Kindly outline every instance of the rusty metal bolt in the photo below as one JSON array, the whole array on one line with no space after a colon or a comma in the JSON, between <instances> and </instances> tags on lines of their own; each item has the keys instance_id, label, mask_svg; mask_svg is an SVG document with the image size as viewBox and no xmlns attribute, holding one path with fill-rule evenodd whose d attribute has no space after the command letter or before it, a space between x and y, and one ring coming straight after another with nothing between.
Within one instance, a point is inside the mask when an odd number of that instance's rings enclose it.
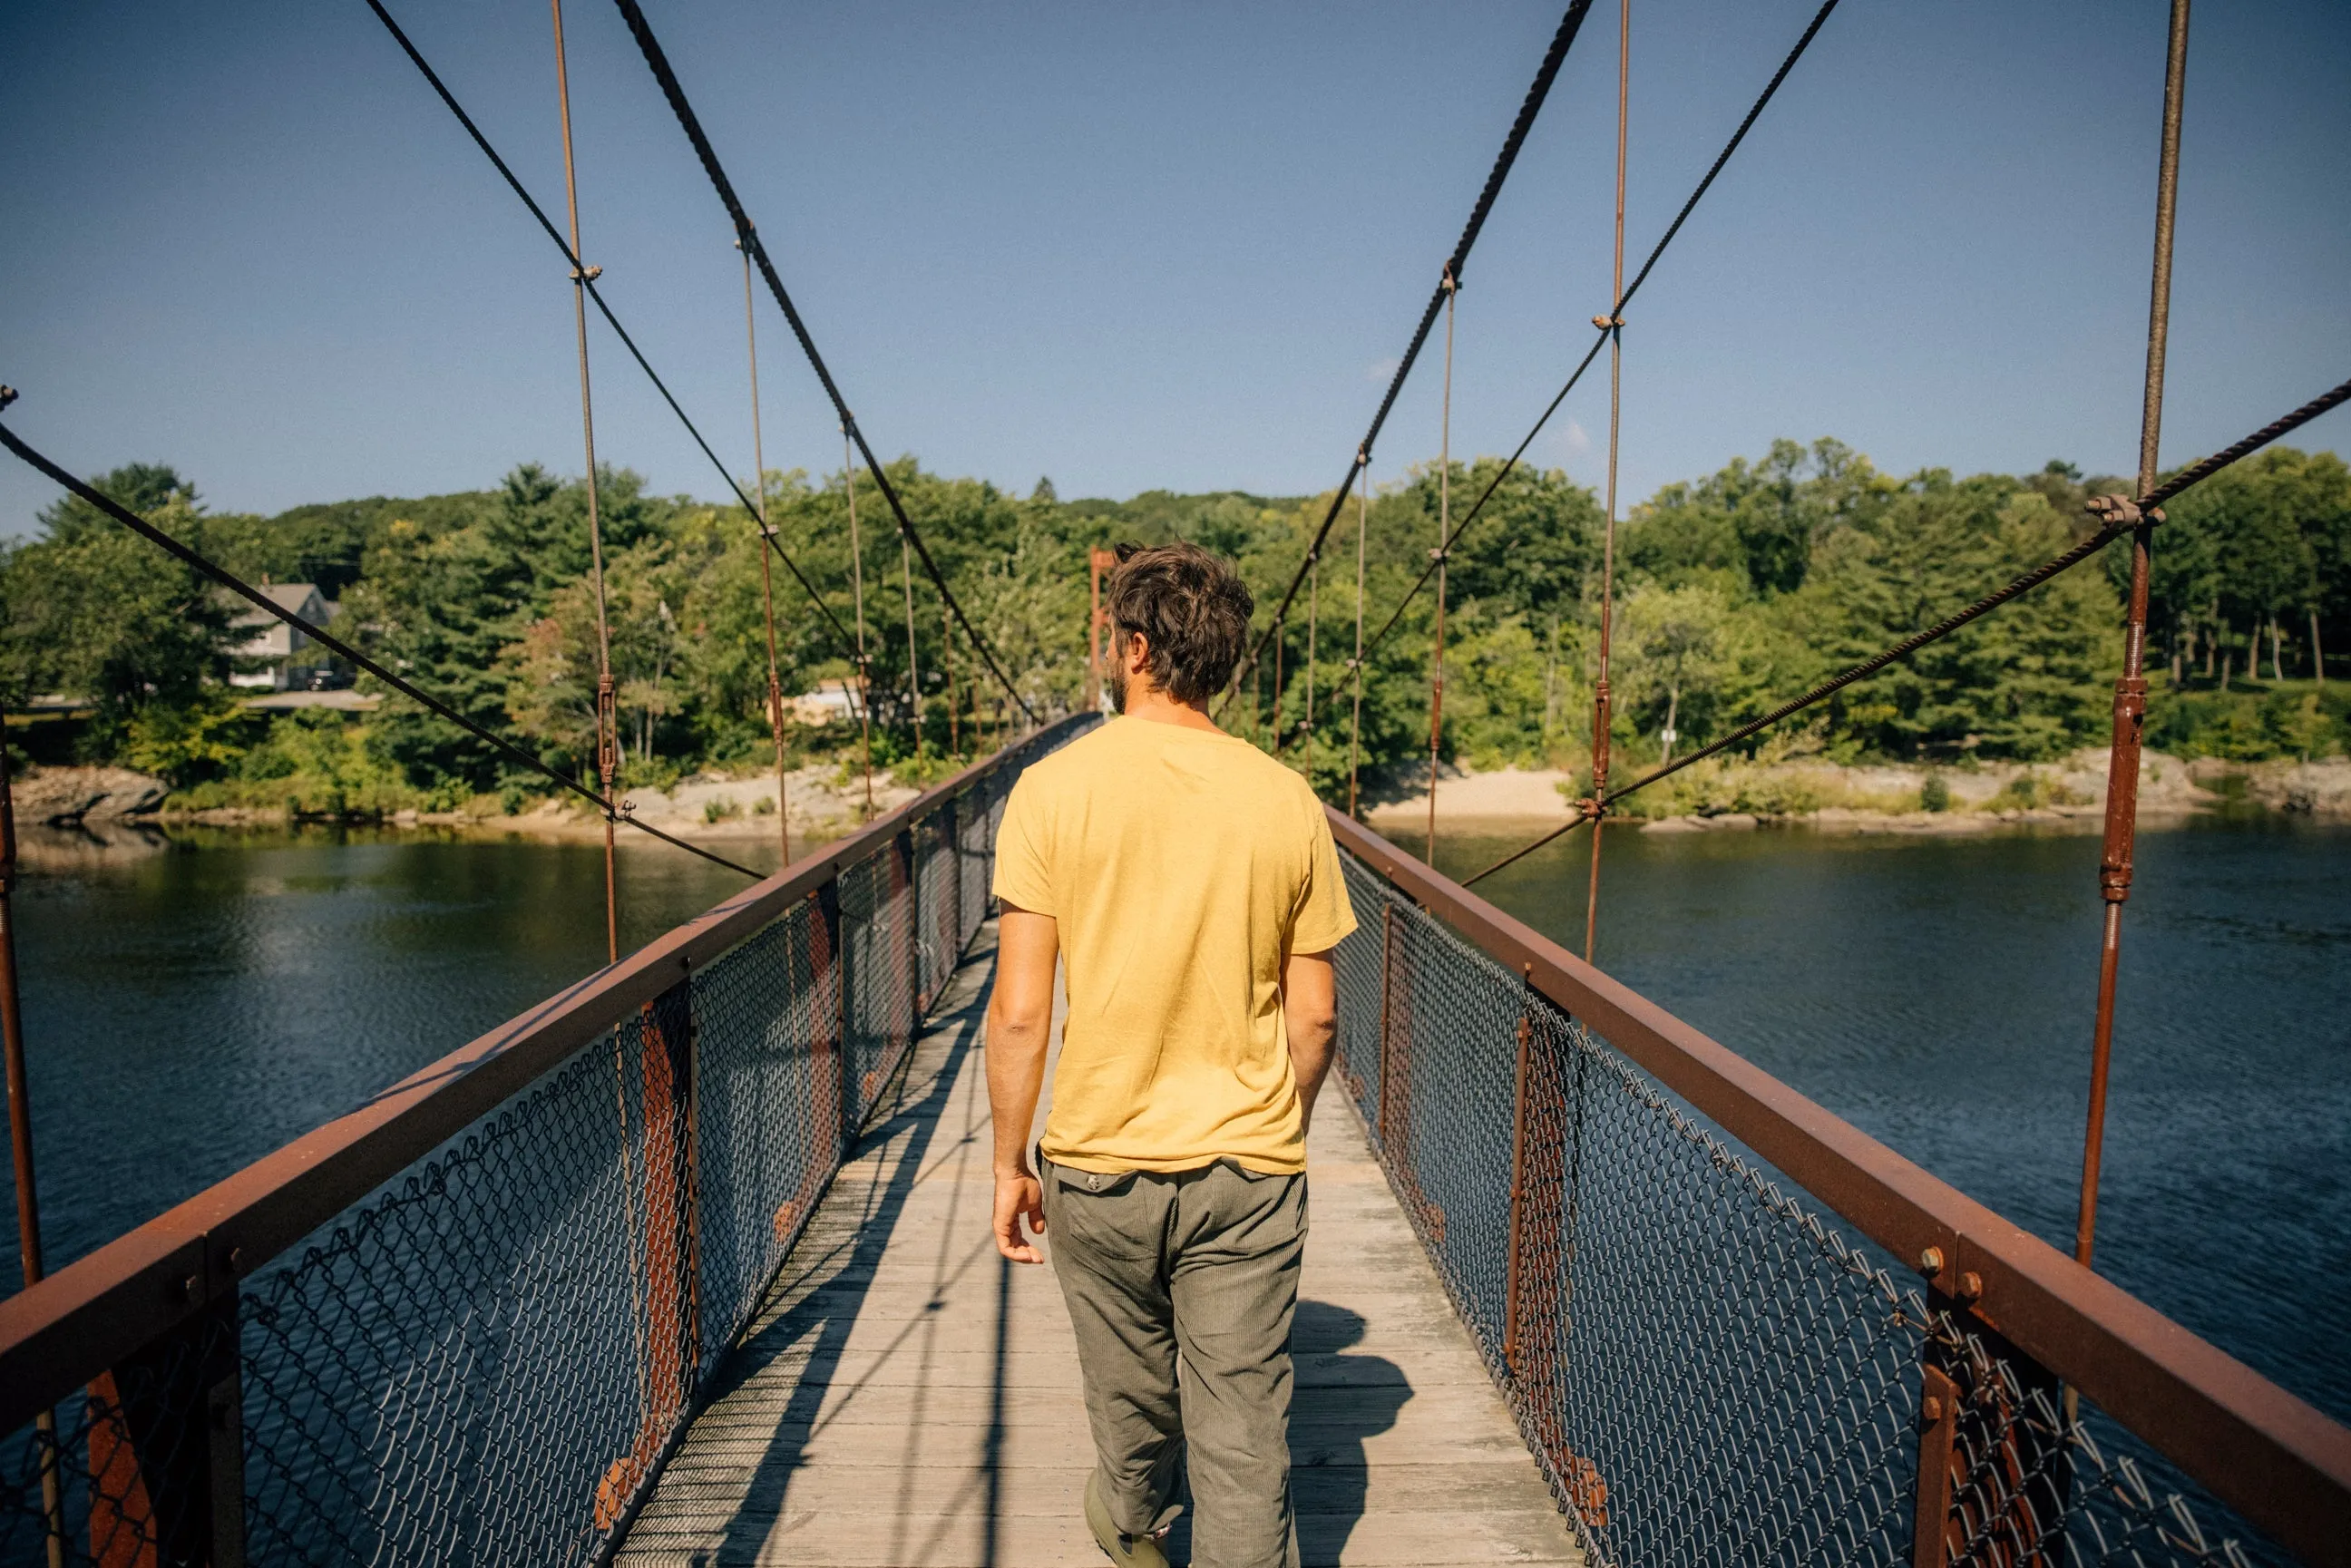
<instances>
[{"instance_id":1,"label":"rusty metal bolt","mask_svg":"<svg viewBox=\"0 0 2351 1568\"><path fill-rule=\"evenodd\" d=\"M1930 1277L1940 1273L1944 1266L1944 1258L1940 1248L1929 1246L1922 1249L1917 1260L1917 1270L1923 1275Z\"/></svg>"},{"instance_id":2,"label":"rusty metal bolt","mask_svg":"<svg viewBox=\"0 0 2351 1568\"><path fill-rule=\"evenodd\" d=\"M226 1260L229 1270L234 1274L242 1274L246 1271L245 1256L240 1247L231 1247Z\"/></svg>"},{"instance_id":3,"label":"rusty metal bolt","mask_svg":"<svg viewBox=\"0 0 2351 1568\"><path fill-rule=\"evenodd\" d=\"M1959 1275L1955 1294L1961 1301L1971 1301L1980 1298L1984 1291L1980 1275L1974 1271L1964 1271Z\"/></svg>"},{"instance_id":4,"label":"rusty metal bolt","mask_svg":"<svg viewBox=\"0 0 2351 1568\"><path fill-rule=\"evenodd\" d=\"M201 1277L196 1275L190 1275L182 1282L183 1300L191 1304L200 1303L203 1299L203 1284Z\"/></svg>"},{"instance_id":5,"label":"rusty metal bolt","mask_svg":"<svg viewBox=\"0 0 2351 1568\"><path fill-rule=\"evenodd\" d=\"M1922 1419L1930 1424L1940 1422L1944 1414L1943 1401L1938 1396L1928 1395L1922 1400L1920 1410Z\"/></svg>"}]
</instances>

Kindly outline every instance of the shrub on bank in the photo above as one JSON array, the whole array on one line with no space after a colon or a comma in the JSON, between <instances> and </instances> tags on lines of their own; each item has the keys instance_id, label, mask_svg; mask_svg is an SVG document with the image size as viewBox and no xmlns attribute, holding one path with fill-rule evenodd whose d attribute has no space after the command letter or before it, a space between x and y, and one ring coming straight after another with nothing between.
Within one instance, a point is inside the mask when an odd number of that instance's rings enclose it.
<instances>
[{"instance_id":1,"label":"shrub on bank","mask_svg":"<svg viewBox=\"0 0 2351 1568\"><path fill-rule=\"evenodd\" d=\"M2279 759L2313 760L2351 753L2351 685L2293 681L2265 684L2247 683L2229 691L2158 689L2149 695L2146 737L2148 747L2188 758L2209 758L2248 762Z\"/></svg>"}]
</instances>

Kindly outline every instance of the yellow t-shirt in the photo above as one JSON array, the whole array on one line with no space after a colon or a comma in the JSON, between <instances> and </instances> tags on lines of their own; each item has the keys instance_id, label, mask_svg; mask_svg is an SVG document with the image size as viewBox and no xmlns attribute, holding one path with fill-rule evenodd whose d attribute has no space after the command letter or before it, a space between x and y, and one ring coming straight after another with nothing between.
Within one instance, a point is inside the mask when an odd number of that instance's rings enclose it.
<instances>
[{"instance_id":1,"label":"yellow t-shirt","mask_svg":"<svg viewBox=\"0 0 2351 1568\"><path fill-rule=\"evenodd\" d=\"M1069 1008L1041 1151L1051 1161L1091 1172L1189 1170L1228 1156L1251 1171L1289 1175L1305 1169L1301 1120L1278 988L1286 954L1329 950L1356 926L1322 807L1302 779L1249 743L1220 733L1122 716L1026 768L1009 796L998 834L993 893L1013 905L1056 919Z\"/></svg>"}]
</instances>

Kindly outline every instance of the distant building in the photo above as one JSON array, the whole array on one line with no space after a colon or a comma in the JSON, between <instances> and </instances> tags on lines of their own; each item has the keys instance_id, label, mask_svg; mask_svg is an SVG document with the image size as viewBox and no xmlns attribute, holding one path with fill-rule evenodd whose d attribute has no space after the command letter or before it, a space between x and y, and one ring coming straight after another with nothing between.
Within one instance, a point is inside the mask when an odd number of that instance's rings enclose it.
<instances>
[{"instance_id":1,"label":"distant building","mask_svg":"<svg viewBox=\"0 0 2351 1568\"><path fill-rule=\"evenodd\" d=\"M815 689L789 699L788 709L790 717L799 725L818 727L838 722L855 723L857 712L853 683L846 678L820 681Z\"/></svg>"},{"instance_id":2,"label":"distant building","mask_svg":"<svg viewBox=\"0 0 2351 1568\"><path fill-rule=\"evenodd\" d=\"M239 598L230 624L243 638L229 650L240 667L234 669L228 679L232 686L282 691L288 690L292 660L312 644L310 638ZM336 606L323 598L315 583L262 585L260 592L277 605L314 625L325 625L336 612Z\"/></svg>"}]
</instances>

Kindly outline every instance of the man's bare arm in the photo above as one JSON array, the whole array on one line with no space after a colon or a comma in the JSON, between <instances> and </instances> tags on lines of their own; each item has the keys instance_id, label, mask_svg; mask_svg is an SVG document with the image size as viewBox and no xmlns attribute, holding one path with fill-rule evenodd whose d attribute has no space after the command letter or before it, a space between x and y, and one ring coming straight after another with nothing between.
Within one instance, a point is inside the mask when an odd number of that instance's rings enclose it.
<instances>
[{"instance_id":1,"label":"man's bare arm","mask_svg":"<svg viewBox=\"0 0 2351 1568\"><path fill-rule=\"evenodd\" d=\"M1310 1126L1314 1103L1332 1062L1336 1034L1335 972L1329 951L1290 955L1284 963L1283 1002L1288 1042L1301 1103L1302 1126Z\"/></svg>"},{"instance_id":2,"label":"man's bare arm","mask_svg":"<svg viewBox=\"0 0 2351 1568\"><path fill-rule=\"evenodd\" d=\"M985 1056L994 1134L995 1192L992 1224L998 1251L1009 1260L1041 1264L1044 1256L1022 1231L1024 1218L1038 1236L1045 1230L1040 1182L1029 1164L1028 1140L1041 1090L1050 1028L1059 932L1053 917L1025 911L1006 902L1001 908L996 975L986 1026Z\"/></svg>"}]
</instances>

